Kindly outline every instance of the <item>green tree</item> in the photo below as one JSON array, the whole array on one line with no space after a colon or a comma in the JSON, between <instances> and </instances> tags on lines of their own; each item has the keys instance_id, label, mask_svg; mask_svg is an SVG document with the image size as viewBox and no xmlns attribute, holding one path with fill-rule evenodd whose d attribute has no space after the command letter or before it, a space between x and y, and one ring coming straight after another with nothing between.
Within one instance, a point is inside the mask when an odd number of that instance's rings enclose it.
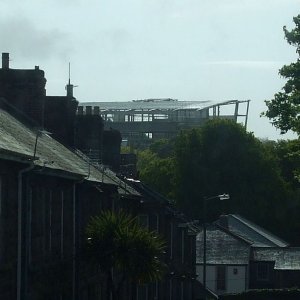
<instances>
[{"instance_id":1,"label":"green tree","mask_svg":"<svg viewBox=\"0 0 300 300\"><path fill-rule=\"evenodd\" d=\"M168 158L174 155L174 153L175 139L161 139L156 141L149 146L149 149L154 153L160 158Z\"/></svg>"},{"instance_id":2,"label":"green tree","mask_svg":"<svg viewBox=\"0 0 300 300\"><path fill-rule=\"evenodd\" d=\"M170 199L174 199L174 184L175 168L174 151L175 139L162 139L156 141L150 145L148 149L138 152L138 161L137 166L139 173L140 178L143 182L147 184L162 194Z\"/></svg>"},{"instance_id":3,"label":"green tree","mask_svg":"<svg viewBox=\"0 0 300 300\"><path fill-rule=\"evenodd\" d=\"M273 141L265 143L267 147L269 147L274 156L277 160L281 170L281 174L285 181L291 185L291 188L295 189L300 188L300 139L295 139L293 140L280 140L276 142Z\"/></svg>"},{"instance_id":4,"label":"green tree","mask_svg":"<svg viewBox=\"0 0 300 300\"><path fill-rule=\"evenodd\" d=\"M201 218L201 214L204 196L213 196L225 192L230 194L231 200L221 202L211 201L208 206L208 214L213 219L223 212L230 213L239 213L263 225L276 225L276 220L281 219L285 204L283 200L286 195L286 185L280 174L277 162L272 155L252 133L248 133L243 126L232 121L226 120L215 120L207 122L201 129L195 129L182 133L177 140L175 157L176 165L177 204L184 210L195 217ZM273 213L274 222L268 220L269 224L266 224L265 214Z\"/></svg>"},{"instance_id":5,"label":"green tree","mask_svg":"<svg viewBox=\"0 0 300 300\"><path fill-rule=\"evenodd\" d=\"M225 192L230 194L230 200L224 201L211 200L207 206L207 214L208 220L214 220L222 213L238 213L282 236L295 244L300 244L300 239L292 228L300 228L300 223L296 220L299 213L299 205L297 189L299 185L295 176L300 175L297 171L300 166L299 152L296 156L296 148L300 145L298 140L291 142L263 142L259 140L251 133L247 132L243 126L229 120L217 119L206 122L201 128L182 131L175 141L173 149L168 158L162 149L169 149L162 143L150 148L139 157L139 162L141 178L153 187L174 201L178 207L191 217L198 219L202 219L203 198L217 195ZM288 226L282 226L283 222ZM291 155L292 151L295 155Z\"/></svg>"},{"instance_id":6,"label":"green tree","mask_svg":"<svg viewBox=\"0 0 300 300\"><path fill-rule=\"evenodd\" d=\"M287 79L287 81L282 90L282 91L275 94L272 100L265 101L267 106L267 111L263 114L272 120L272 124L277 128L281 130L282 133L285 133L289 130L296 132L299 136L300 132L300 60L298 56L297 62L285 65L279 70L279 73L282 77ZM296 27L289 32L285 27L283 28L286 40L291 45L296 46L296 52L300 57L300 15L293 18Z\"/></svg>"},{"instance_id":7,"label":"green tree","mask_svg":"<svg viewBox=\"0 0 300 300\"><path fill-rule=\"evenodd\" d=\"M85 256L92 265L99 267L106 276L107 284L107 299L111 299L116 300L121 298L122 287L125 281L133 283L145 283L159 280L162 276L164 269L164 264L161 259L164 251L164 243L162 239L154 233L138 225L136 219L129 215L121 211L116 213L110 211L106 211L97 216L92 218L88 224L86 230L86 234L87 240L85 250Z\"/></svg>"},{"instance_id":8,"label":"green tree","mask_svg":"<svg viewBox=\"0 0 300 300\"><path fill-rule=\"evenodd\" d=\"M266 145L270 150L274 156L277 161L280 168L281 175L287 183L288 187L288 194L286 206L287 206L286 215L287 216L284 221L285 226L282 228L286 229L283 235L287 239L293 244L300 245L300 236L295 232L300 232L300 221L299 217L300 213L300 147L300 142L299 138L294 140L280 140L276 142L266 142Z\"/></svg>"},{"instance_id":9,"label":"green tree","mask_svg":"<svg viewBox=\"0 0 300 300\"><path fill-rule=\"evenodd\" d=\"M156 153L153 152L149 149L139 152L138 157L138 163L137 165L139 172L140 179L147 184L162 194L171 199L174 197L174 168L174 156L162 158Z\"/></svg>"}]
</instances>

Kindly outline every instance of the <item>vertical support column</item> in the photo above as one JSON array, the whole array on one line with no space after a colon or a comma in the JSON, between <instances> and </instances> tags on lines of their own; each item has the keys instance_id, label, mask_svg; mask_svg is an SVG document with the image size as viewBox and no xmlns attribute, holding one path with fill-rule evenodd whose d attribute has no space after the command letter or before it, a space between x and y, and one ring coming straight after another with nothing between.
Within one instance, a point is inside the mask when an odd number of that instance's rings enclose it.
<instances>
[{"instance_id":1,"label":"vertical support column","mask_svg":"<svg viewBox=\"0 0 300 300\"><path fill-rule=\"evenodd\" d=\"M235 121L237 122L238 113L239 107L239 101L236 101L235 108L235 114L234 112Z\"/></svg>"},{"instance_id":2,"label":"vertical support column","mask_svg":"<svg viewBox=\"0 0 300 300\"><path fill-rule=\"evenodd\" d=\"M245 124L245 129L247 129L248 115L249 110L249 106L250 100L247 100L247 107L246 111Z\"/></svg>"}]
</instances>

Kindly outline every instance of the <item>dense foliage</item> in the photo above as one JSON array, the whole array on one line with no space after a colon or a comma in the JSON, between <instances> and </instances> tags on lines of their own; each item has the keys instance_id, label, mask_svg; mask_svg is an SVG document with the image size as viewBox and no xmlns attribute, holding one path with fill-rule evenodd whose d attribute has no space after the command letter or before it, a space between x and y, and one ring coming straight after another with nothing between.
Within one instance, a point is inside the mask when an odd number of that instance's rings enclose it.
<instances>
[{"instance_id":1,"label":"dense foliage","mask_svg":"<svg viewBox=\"0 0 300 300\"><path fill-rule=\"evenodd\" d=\"M290 300L296 300L300 299L300 290L298 289L287 289L277 290L273 289L275 290L252 290L244 293L231 295L223 295L219 296L219 300L277 300L283 300L281 299Z\"/></svg>"},{"instance_id":2,"label":"dense foliage","mask_svg":"<svg viewBox=\"0 0 300 300\"><path fill-rule=\"evenodd\" d=\"M161 278L164 270L164 264L161 259L164 251L164 243L160 237L155 233L149 231L145 228L139 226L135 218L121 211L117 213L109 211L104 211L98 216L92 218L88 224L86 230L86 234L87 240L85 250L85 257L89 263L100 268L107 278L107 291L108 289L107 299L121 299L120 293L124 282L127 281L135 283L143 283L152 282Z\"/></svg>"},{"instance_id":3,"label":"dense foliage","mask_svg":"<svg viewBox=\"0 0 300 300\"><path fill-rule=\"evenodd\" d=\"M282 90L274 95L274 99L265 102L268 109L265 115L272 120L273 125L278 128L279 128L283 134L289 130L295 131L299 136L300 132L300 60L298 56L297 61L288 65L284 65L279 71L279 73L282 77L288 79ZM289 31L284 27L285 38L289 44L295 46L297 54L300 56L300 15L293 18L295 24L295 28Z\"/></svg>"},{"instance_id":4,"label":"dense foliage","mask_svg":"<svg viewBox=\"0 0 300 300\"><path fill-rule=\"evenodd\" d=\"M213 220L223 213L238 213L294 243L300 243L299 237L294 231L300 229L300 222L297 216L300 211L300 204L297 195L298 181L296 177L297 173L294 168L297 158L285 154L286 148L294 147L292 142L265 143L259 140L251 133L246 132L243 126L228 120L213 120L206 123L202 128L183 131L175 140L156 143L147 150L143 151L139 154L139 169L141 179L166 196L174 200L177 206L191 217L201 220L202 216L203 198L221 194L225 192L230 194L230 200L220 201L213 199L207 204L208 219Z\"/></svg>"},{"instance_id":5,"label":"dense foliage","mask_svg":"<svg viewBox=\"0 0 300 300\"><path fill-rule=\"evenodd\" d=\"M299 138L294 140L280 140L277 142L266 142L265 145L267 146L274 156L278 163L280 168L281 174L285 181L289 183L292 188L300 188L300 142Z\"/></svg>"}]
</instances>

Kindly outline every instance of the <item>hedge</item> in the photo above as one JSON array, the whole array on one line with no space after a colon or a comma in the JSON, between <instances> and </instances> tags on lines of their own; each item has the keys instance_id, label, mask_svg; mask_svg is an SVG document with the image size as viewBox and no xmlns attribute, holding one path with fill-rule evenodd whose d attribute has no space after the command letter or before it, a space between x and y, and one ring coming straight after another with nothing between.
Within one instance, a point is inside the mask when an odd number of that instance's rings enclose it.
<instances>
[{"instance_id":1,"label":"hedge","mask_svg":"<svg viewBox=\"0 0 300 300\"><path fill-rule=\"evenodd\" d=\"M281 299L288 300L299 300L300 298L300 289L293 288L295 289L270 289L256 290L252 290L239 294L231 294L219 296L219 300L283 300Z\"/></svg>"}]
</instances>

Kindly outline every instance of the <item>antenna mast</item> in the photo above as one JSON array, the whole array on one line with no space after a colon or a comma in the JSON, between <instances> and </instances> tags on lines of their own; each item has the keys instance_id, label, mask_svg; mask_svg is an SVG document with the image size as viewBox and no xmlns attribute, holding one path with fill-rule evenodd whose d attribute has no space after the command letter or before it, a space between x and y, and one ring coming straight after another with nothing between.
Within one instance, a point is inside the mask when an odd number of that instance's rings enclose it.
<instances>
[{"instance_id":1,"label":"antenna mast","mask_svg":"<svg viewBox=\"0 0 300 300\"><path fill-rule=\"evenodd\" d=\"M70 63L69 61L69 81L68 82L70 86L70 78L71 73L70 69L71 71Z\"/></svg>"},{"instance_id":2,"label":"antenna mast","mask_svg":"<svg viewBox=\"0 0 300 300\"><path fill-rule=\"evenodd\" d=\"M72 98L73 98L73 91L74 85L72 85L70 81L71 71L71 66L69 61L68 74L69 75L68 84L66 86L67 93L67 97Z\"/></svg>"}]
</instances>

